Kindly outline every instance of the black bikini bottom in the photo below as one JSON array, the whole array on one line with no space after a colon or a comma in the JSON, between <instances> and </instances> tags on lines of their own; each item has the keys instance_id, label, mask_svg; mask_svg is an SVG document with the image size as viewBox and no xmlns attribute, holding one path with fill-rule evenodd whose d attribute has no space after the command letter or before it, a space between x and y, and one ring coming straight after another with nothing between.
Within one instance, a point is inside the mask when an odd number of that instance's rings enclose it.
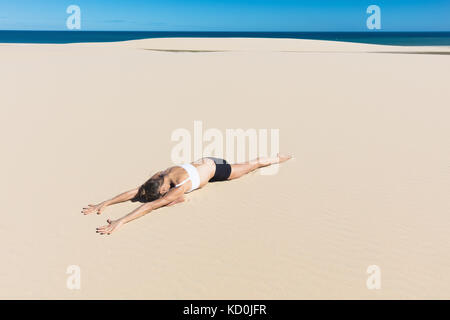
<instances>
[{"instance_id":1,"label":"black bikini bottom","mask_svg":"<svg viewBox=\"0 0 450 320\"><path fill-rule=\"evenodd\" d=\"M228 179L231 173L231 165L226 162L226 160L218 158L211 157L207 157L210 159L214 161L216 166L215 174L214 175L209 181L210 182L220 181L224 181Z\"/></svg>"}]
</instances>

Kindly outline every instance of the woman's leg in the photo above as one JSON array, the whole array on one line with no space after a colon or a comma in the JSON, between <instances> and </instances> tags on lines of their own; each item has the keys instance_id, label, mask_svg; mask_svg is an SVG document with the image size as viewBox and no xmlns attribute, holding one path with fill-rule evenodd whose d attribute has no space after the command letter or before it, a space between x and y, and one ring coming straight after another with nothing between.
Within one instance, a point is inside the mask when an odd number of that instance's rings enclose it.
<instances>
[{"instance_id":1,"label":"woman's leg","mask_svg":"<svg viewBox=\"0 0 450 320\"><path fill-rule=\"evenodd\" d=\"M246 174L247 174L259 168L268 166L270 165L284 162L290 159L293 156L289 156L278 154L277 157L260 157L250 161L244 163L232 164L231 167L231 173L228 180L231 180L239 178Z\"/></svg>"}]
</instances>

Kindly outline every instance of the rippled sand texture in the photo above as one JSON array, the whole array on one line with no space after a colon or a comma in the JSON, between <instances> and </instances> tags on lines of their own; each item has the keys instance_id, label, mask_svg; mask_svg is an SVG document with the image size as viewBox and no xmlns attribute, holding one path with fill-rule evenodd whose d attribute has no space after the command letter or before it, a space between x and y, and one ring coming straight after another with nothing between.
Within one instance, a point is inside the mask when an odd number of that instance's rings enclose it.
<instances>
[{"instance_id":1,"label":"rippled sand texture","mask_svg":"<svg viewBox=\"0 0 450 320\"><path fill-rule=\"evenodd\" d=\"M0 298L51 298L72 299L113 298L162 299L330 299L450 298L450 107L450 63L448 47L430 48L395 47L305 40L262 39L157 39L108 44L40 45L0 45L1 135L2 158L0 191L2 195ZM205 128L280 129L280 150L293 153L296 159L281 165L278 175L266 176L255 173L233 182L212 184L187 196L189 202L160 210L129 224L112 236L96 235L95 228L130 211L136 204L125 204L107 209L103 216L81 216L80 211L85 204L98 202L141 183L152 173L171 164L171 133L178 128L193 129L193 120L202 120ZM67 290L67 266L78 265L81 269L81 290ZM381 269L381 290L367 290L367 269L372 264Z\"/></svg>"}]
</instances>

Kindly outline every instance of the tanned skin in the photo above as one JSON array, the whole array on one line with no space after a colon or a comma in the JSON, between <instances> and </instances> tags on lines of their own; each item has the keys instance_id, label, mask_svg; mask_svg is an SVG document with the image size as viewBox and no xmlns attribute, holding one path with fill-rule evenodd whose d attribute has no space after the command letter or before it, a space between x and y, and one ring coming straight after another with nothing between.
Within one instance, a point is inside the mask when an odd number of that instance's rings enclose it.
<instances>
[{"instance_id":1,"label":"tanned skin","mask_svg":"<svg viewBox=\"0 0 450 320\"><path fill-rule=\"evenodd\" d=\"M163 171L157 172L153 177L159 176L163 178L163 182L159 190L161 196L159 199L149 202L143 204L128 214L116 220L107 219L107 224L96 229L96 232L102 235L106 234L109 235L118 230L127 223L145 215L156 209L166 206L170 206L184 201L184 194L189 191L192 185L190 180L184 184L178 187L173 187L188 178L187 172L182 168L178 166L172 166ZM232 164L229 180L237 179L259 168L281 163L291 159L291 156L279 154L273 158L261 157L244 163ZM93 214L91 213L101 214L108 206L132 200L136 197L140 187L138 187L122 193L108 200L95 204L91 204L81 210L84 215ZM191 164L199 171L200 181L200 188L207 184L210 179L214 176L215 170L215 165L214 161L208 158L203 158Z\"/></svg>"}]
</instances>

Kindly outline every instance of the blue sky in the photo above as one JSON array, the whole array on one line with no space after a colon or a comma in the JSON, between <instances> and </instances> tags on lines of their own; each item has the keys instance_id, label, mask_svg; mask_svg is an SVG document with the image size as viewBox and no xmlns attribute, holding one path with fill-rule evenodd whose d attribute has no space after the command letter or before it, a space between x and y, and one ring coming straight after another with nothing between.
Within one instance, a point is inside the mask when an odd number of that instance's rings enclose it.
<instances>
[{"instance_id":1,"label":"blue sky","mask_svg":"<svg viewBox=\"0 0 450 320\"><path fill-rule=\"evenodd\" d=\"M374 4L381 8L381 25L383 31L450 31L450 0L386 0L380 1L348 0L223 0L71 0L0 0L0 30L66 30L66 20L68 16L65 9L70 5L78 5L81 9L81 30L132 30L155 31L366 31L367 7Z\"/></svg>"}]
</instances>

